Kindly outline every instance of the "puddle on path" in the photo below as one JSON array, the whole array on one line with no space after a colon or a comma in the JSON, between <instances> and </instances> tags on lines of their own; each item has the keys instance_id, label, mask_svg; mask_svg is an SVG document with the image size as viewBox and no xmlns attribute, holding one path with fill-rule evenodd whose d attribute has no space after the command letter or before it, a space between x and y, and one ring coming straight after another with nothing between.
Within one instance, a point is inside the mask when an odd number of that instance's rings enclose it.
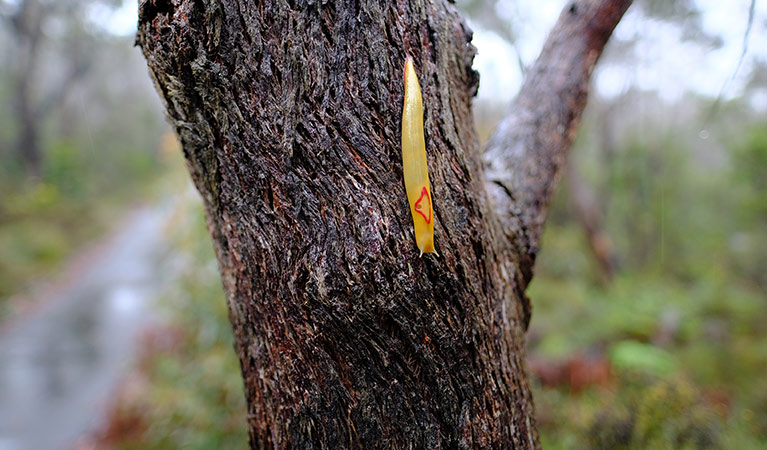
<instances>
[{"instance_id":1,"label":"puddle on path","mask_svg":"<svg viewBox=\"0 0 767 450\"><path fill-rule=\"evenodd\" d=\"M0 334L0 450L56 450L70 448L82 434L92 430L99 425L111 395L135 356L138 333L152 317L148 302L156 292L164 248L162 230L165 215L158 209L145 209L135 213L98 259L83 275L82 279L70 284L32 314L19 320Z\"/></svg>"}]
</instances>

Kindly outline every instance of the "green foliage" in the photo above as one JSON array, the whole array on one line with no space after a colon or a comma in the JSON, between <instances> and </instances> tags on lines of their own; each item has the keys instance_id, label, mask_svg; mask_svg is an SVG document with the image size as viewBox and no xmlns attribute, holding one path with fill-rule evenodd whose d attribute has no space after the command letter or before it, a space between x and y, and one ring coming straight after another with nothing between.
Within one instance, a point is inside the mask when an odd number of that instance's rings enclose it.
<instances>
[{"instance_id":1,"label":"green foliage","mask_svg":"<svg viewBox=\"0 0 767 450\"><path fill-rule=\"evenodd\" d=\"M700 449L720 447L722 428L714 411L705 404L696 388L683 379L659 380L629 378L619 391L614 394L619 402L629 406L629 408L621 408L615 413L609 403L598 410L590 428L591 434L589 439L593 448L611 449L615 448L638 449Z\"/></svg>"},{"instance_id":2,"label":"green foliage","mask_svg":"<svg viewBox=\"0 0 767 450\"><path fill-rule=\"evenodd\" d=\"M106 204L98 211L89 210L86 204L67 198L56 185L44 183L24 186L22 190L8 193L0 203L0 304L3 298L29 286L30 283L43 274L54 270L63 259L71 254L77 247L103 229L106 220L98 214L109 210Z\"/></svg>"},{"instance_id":3,"label":"green foliage","mask_svg":"<svg viewBox=\"0 0 767 450\"><path fill-rule=\"evenodd\" d=\"M763 449L763 429L754 411L749 409L733 410L726 414L726 405L718 404L714 396L703 391L688 379L679 375L663 378L628 372L619 372L619 383L609 388L593 389L574 399L564 391L552 389L538 392L536 400L542 427L542 443L544 448L553 449L587 448L636 450L653 449Z\"/></svg>"},{"instance_id":4,"label":"green foliage","mask_svg":"<svg viewBox=\"0 0 767 450\"><path fill-rule=\"evenodd\" d=\"M127 151L121 158L120 168L111 171L105 169L105 160L93 159L84 154L75 144L59 141L50 147L44 169L43 180L30 182L21 174L6 167L6 172L0 179L0 188L3 192L0 202L0 303L4 303L6 297L32 287L33 283L43 277L49 277L67 257L97 237L119 218L126 203L149 193L152 185L151 181L163 166L155 158L142 151Z\"/></svg>"},{"instance_id":5,"label":"green foliage","mask_svg":"<svg viewBox=\"0 0 767 450\"><path fill-rule=\"evenodd\" d=\"M676 362L670 353L660 348L647 344L630 340L616 342L611 345L609 352L610 360L612 366L618 369L632 369L658 375L665 375L676 371Z\"/></svg>"},{"instance_id":6,"label":"green foliage","mask_svg":"<svg viewBox=\"0 0 767 450\"><path fill-rule=\"evenodd\" d=\"M49 184L57 187L61 193L73 197L81 197L87 193L88 185L84 178L85 174L82 169L88 161L85 154L77 149L76 144L62 140L51 146L46 157L44 169L44 178Z\"/></svg>"},{"instance_id":7,"label":"green foliage","mask_svg":"<svg viewBox=\"0 0 767 450\"><path fill-rule=\"evenodd\" d=\"M49 278L76 250L93 241L121 217L126 205L150 194L154 179L166 168L158 157L158 141L167 128L162 121L156 95L146 75L146 66L130 37L115 37L92 25L88 11L95 6L115 7L121 2L109 1L52 2L43 8L23 8L12 1L5 13L24 12L30 24L39 19L42 25L37 54L28 54L32 46L22 45L25 40L13 35L20 30L10 28L0 30L0 53L10 57L9 63L0 68L0 226L0 322L8 309L7 296L28 291L42 278ZM18 149L21 111L32 111L42 163L38 170L27 173L22 163L23 149ZM25 109L20 107L20 82L31 80ZM37 62L25 68L18 64L33 56ZM82 73L65 84L67 73ZM55 21L57 30L48 29Z\"/></svg>"},{"instance_id":8,"label":"green foliage","mask_svg":"<svg viewBox=\"0 0 767 450\"><path fill-rule=\"evenodd\" d=\"M762 125L741 132L742 139L723 143L731 164L710 165L701 161L701 150L676 137L644 136L628 142L606 161L579 148L573 153L601 194L606 213L604 225L615 244L620 271L610 283L600 282L598 267L577 221L571 217L561 194L554 206L552 226L548 226L529 294L535 309L531 329L531 357L562 361L585 352L604 354L611 368L610 382L576 390L571 386L534 386L544 448L691 449L719 448L734 449L762 449L767 441L767 396L764 389L764 375L767 371L767 301L764 268L767 263L766 217L763 213L767 179L767 132Z\"/></svg>"},{"instance_id":9,"label":"green foliage","mask_svg":"<svg viewBox=\"0 0 767 450\"><path fill-rule=\"evenodd\" d=\"M2 321L6 298L13 294L29 290L41 278L49 278L67 258L99 236L122 216L126 205L152 193L155 178L168 167L159 159L156 151L160 133L152 132L154 143L146 142L147 148L134 147L135 142L125 141L119 145L113 145L96 155L91 146L95 142L108 141L110 136L97 133L90 137L50 138L45 148L45 157L40 180L29 180L10 154L0 155L0 208L0 306L0 321Z\"/></svg>"},{"instance_id":10,"label":"green foliage","mask_svg":"<svg viewBox=\"0 0 767 450\"><path fill-rule=\"evenodd\" d=\"M731 244L735 258L734 262L749 278L767 291L767 253L767 129L762 124L754 127L736 147L733 156L733 168L731 177L737 197L735 216L738 220L738 227L731 239Z\"/></svg>"},{"instance_id":11,"label":"green foliage","mask_svg":"<svg viewBox=\"0 0 767 450\"><path fill-rule=\"evenodd\" d=\"M735 149L734 173L736 181L744 184L751 193L757 196L759 201L753 203L757 209L756 213L763 215L767 214L767 198L765 194L767 191L767 128L762 124L747 131L745 140Z\"/></svg>"},{"instance_id":12,"label":"green foliage","mask_svg":"<svg viewBox=\"0 0 767 450\"><path fill-rule=\"evenodd\" d=\"M617 154L601 180L613 207L606 216L607 231L621 244L616 246L621 267L614 279L605 284L579 225L571 216L561 195L555 204L529 294L534 304L530 351L532 357L560 361L585 353L603 354L610 368L608 381L579 388L565 385L543 387L533 380L541 438L545 449L764 449L767 426L767 398L762 375L767 372L767 319L764 292L742 270L742 255L732 250L729 237L740 230L758 230L759 215L740 215L741 202L760 193L749 180L757 175L741 175L737 159L745 156L734 152L732 166L700 174L689 148L675 139L663 138L656 142L633 143ZM174 220L175 253L182 256L177 275L168 278L167 309L182 334L176 350L153 356L146 365L150 386L140 403L147 431L122 442L122 448L243 448L246 444L245 410L240 376L215 263L200 211L185 209ZM743 143L747 155L759 146Z\"/></svg>"}]
</instances>

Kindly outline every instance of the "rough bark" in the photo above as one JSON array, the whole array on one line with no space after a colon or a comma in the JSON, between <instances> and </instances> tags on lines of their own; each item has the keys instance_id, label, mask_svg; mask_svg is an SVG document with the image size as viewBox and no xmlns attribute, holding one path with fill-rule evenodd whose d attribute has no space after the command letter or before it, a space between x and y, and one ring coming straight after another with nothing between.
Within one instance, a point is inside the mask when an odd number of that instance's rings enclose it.
<instances>
[{"instance_id":1,"label":"rough bark","mask_svg":"<svg viewBox=\"0 0 767 450\"><path fill-rule=\"evenodd\" d=\"M472 67L471 33L449 2L368 2L151 0L140 3L138 41L180 139L195 185L201 191L221 270L248 400L251 447L262 448L538 448L531 396L523 364L524 332L531 312L523 291L532 270L531 251L537 244L537 234L560 164L583 105L588 74L619 15L601 19L605 9L627 7L629 2L577 0L577 13L565 13L558 26L565 33L590 36L549 45L541 58L561 58L574 43L576 55L563 59L562 64L589 67L588 73L576 72L578 93L568 94L569 85L548 90L527 84L526 107L540 94L543 115L546 107L567 111L557 149L541 149L551 124L538 131L530 124L526 151L518 163L495 147L491 148L510 170L531 170L542 155L541 168L523 184L503 186L531 190L505 199L496 192L491 204L486 186L500 186L486 179L472 125L470 104L479 82ZM418 257L402 175L399 129L403 94L402 69L406 54L413 55L422 86L428 159L434 199L436 247L441 257ZM572 82L538 72L530 71L539 84Z\"/></svg>"}]
</instances>

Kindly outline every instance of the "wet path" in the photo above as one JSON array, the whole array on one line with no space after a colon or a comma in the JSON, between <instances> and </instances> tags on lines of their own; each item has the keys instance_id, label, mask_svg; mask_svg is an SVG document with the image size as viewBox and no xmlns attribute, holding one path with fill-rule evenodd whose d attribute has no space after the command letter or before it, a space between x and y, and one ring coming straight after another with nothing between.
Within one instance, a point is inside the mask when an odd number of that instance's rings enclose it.
<instances>
[{"instance_id":1,"label":"wet path","mask_svg":"<svg viewBox=\"0 0 767 450\"><path fill-rule=\"evenodd\" d=\"M99 425L111 394L134 357L138 332L151 319L148 302L156 289L163 250L162 229L165 217L158 209L145 209L131 215L123 228L85 271L81 279L57 292L38 309L0 332L0 450L41 450L70 448L81 435Z\"/></svg>"}]
</instances>

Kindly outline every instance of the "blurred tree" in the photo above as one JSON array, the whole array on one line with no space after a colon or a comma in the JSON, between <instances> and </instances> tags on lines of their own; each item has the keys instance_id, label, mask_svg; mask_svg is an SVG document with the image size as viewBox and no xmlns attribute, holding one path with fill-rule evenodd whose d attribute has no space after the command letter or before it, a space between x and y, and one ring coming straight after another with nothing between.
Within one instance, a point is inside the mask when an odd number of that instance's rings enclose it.
<instances>
[{"instance_id":1,"label":"blurred tree","mask_svg":"<svg viewBox=\"0 0 767 450\"><path fill-rule=\"evenodd\" d=\"M623 67L627 71L623 81L628 90L634 92L595 98L587 118L592 126L584 127L586 133L597 134L587 138L581 147L593 146L600 155L589 154L579 150L576 163L568 168L568 189L563 191L571 212L569 219L573 220L583 228L587 243L604 275L617 268L616 263L646 253L651 247L640 245L623 255L619 245L606 255L607 242L616 242L621 239L609 225L610 194L615 186L610 182L616 178L602 175L624 170L641 170L645 163L647 146L636 149L633 161L634 167L618 167L626 161L621 154L616 157L615 152L631 148L626 141L634 139L633 145L641 145L643 141L657 135L658 125L668 128L663 122L649 124L645 116L651 111L660 111L667 107L658 104L656 94L640 86L641 71L636 68L657 59L655 52L647 53L639 43L643 33L623 33L623 40L612 39L602 59L602 67ZM680 31L678 37L687 44L707 50L715 50L723 45L722 37L712 29L704 26L704 11L702 5L692 0L636 0L632 23L638 30L647 25L665 23ZM524 46L522 30L532 7L514 0L458 0L457 4L478 26L494 32L511 43L523 68L522 57L519 53L520 42ZM645 242L649 239L656 239L659 229L639 226L638 221L618 231L631 230L630 242ZM737 8L750 10L748 23L737 24L746 30L742 49L745 54L749 25L754 18L754 0L738 2ZM765 92L758 88L759 59L750 58L755 67L751 72L751 82L748 88L753 92ZM658 222L658 218L653 216L640 219ZM621 113L616 113L617 105L621 105ZM731 66L734 73L739 63ZM716 106L708 109L715 114ZM495 108L481 104L480 108Z\"/></svg>"},{"instance_id":2,"label":"blurred tree","mask_svg":"<svg viewBox=\"0 0 767 450\"><path fill-rule=\"evenodd\" d=\"M153 184L147 182L166 167L156 156L158 139L168 127L162 122L159 102L148 77L143 57L132 46L136 33L119 24L120 11L129 0L0 0L0 103L0 263L0 303L5 303L5 296L29 289L47 273L55 269L79 247L107 229L111 221L120 216L114 209L147 194Z\"/></svg>"},{"instance_id":3,"label":"blurred tree","mask_svg":"<svg viewBox=\"0 0 767 450\"><path fill-rule=\"evenodd\" d=\"M548 207L586 101L589 77L613 29L631 2L627 0L579 0L568 3L507 117L481 153L472 127L471 102L479 82L472 64L471 32L448 2L338 2L205 2L156 0L140 3L138 41L182 143L192 177L202 195L220 266L245 383L252 448L535 448L539 446L523 359L525 333L531 310L524 292L529 283ZM418 257L401 179L400 130L402 65L407 54L413 55L421 78L434 195L438 257Z\"/></svg>"},{"instance_id":4,"label":"blurred tree","mask_svg":"<svg viewBox=\"0 0 767 450\"><path fill-rule=\"evenodd\" d=\"M615 273L617 261L612 241L603 224L603 215L596 197L587 184L583 180L579 172L571 162L568 166L566 176L568 183L568 198L575 217L584 229L589 247L598 261L601 273L606 281L610 281Z\"/></svg>"},{"instance_id":5,"label":"blurred tree","mask_svg":"<svg viewBox=\"0 0 767 450\"><path fill-rule=\"evenodd\" d=\"M15 151L29 176L37 180L41 174L43 158L41 130L48 114L59 106L76 83L82 79L92 65L94 44L97 37L89 31L89 10L96 2L116 8L120 0L70 0L63 2L52 0L1 0L0 5L0 17L10 31L11 38L10 55L13 98L13 118L16 123Z\"/></svg>"}]
</instances>

